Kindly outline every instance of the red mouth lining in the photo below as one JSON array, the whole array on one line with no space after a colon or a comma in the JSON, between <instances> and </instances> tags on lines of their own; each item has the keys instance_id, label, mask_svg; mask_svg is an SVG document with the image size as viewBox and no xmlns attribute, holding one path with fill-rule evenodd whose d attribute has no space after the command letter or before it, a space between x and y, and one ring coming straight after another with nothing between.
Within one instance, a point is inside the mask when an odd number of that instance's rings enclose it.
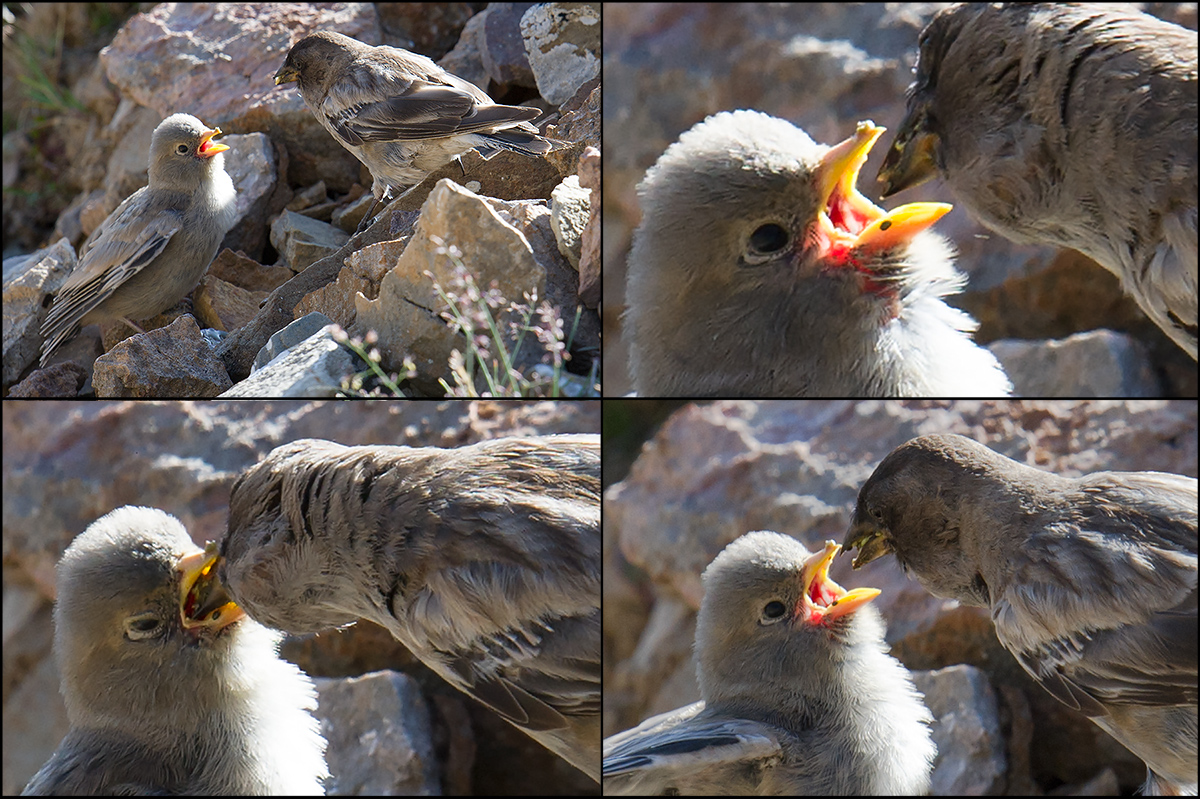
<instances>
[{"instance_id":1,"label":"red mouth lining","mask_svg":"<svg viewBox=\"0 0 1200 799\"><path fill-rule=\"evenodd\" d=\"M855 237L870 224L871 220L863 213L855 209L843 192L840 182L831 194L826 207L826 213L834 228Z\"/></svg>"}]
</instances>

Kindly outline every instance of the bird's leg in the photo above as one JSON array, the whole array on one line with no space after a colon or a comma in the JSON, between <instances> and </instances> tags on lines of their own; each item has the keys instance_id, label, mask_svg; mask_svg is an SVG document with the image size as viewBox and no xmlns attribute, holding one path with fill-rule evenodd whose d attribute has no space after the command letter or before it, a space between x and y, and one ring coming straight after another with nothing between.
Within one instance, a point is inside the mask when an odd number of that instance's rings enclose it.
<instances>
[{"instance_id":1,"label":"bird's leg","mask_svg":"<svg viewBox=\"0 0 1200 799\"><path fill-rule=\"evenodd\" d=\"M410 194L421 185L422 181L409 187L397 196L392 197L392 187L388 186L382 197L377 199L370 209L373 212L377 203L382 203L385 207L390 203L402 199ZM371 212L363 218L363 220L356 231L356 235L364 229L371 217Z\"/></svg>"},{"instance_id":2,"label":"bird's leg","mask_svg":"<svg viewBox=\"0 0 1200 799\"><path fill-rule=\"evenodd\" d=\"M122 316L118 317L122 322L135 331L140 334L144 334L146 332L143 328L136 324L127 317Z\"/></svg>"},{"instance_id":3,"label":"bird's leg","mask_svg":"<svg viewBox=\"0 0 1200 799\"><path fill-rule=\"evenodd\" d=\"M373 222L374 211L380 201L380 198L375 197L366 214L362 217L354 235L357 235L363 232L369 225L372 220Z\"/></svg>"}]
</instances>

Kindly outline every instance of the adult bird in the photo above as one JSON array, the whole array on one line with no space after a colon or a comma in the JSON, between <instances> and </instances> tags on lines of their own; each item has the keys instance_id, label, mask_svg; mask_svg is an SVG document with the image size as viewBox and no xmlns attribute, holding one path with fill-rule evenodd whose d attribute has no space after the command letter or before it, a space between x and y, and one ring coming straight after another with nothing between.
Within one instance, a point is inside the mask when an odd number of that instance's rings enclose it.
<instances>
[{"instance_id":1,"label":"adult bird","mask_svg":"<svg viewBox=\"0 0 1200 799\"><path fill-rule=\"evenodd\" d=\"M369 169L373 179L372 190L376 203L404 196L434 171L473 149L486 161L506 150L535 158L567 144L541 136L532 121L542 114L536 107L498 105L479 87L442 69L428 57L386 45L371 46L333 31L318 31L294 44L274 78L275 85L297 82L301 96L316 119L347 150Z\"/></svg>"},{"instance_id":2,"label":"adult bird","mask_svg":"<svg viewBox=\"0 0 1200 799\"><path fill-rule=\"evenodd\" d=\"M1154 472L1099 472L1077 478L1060 477L1011 460L970 439L954 435L926 435L898 447L882 461L860 491L845 550L858 547L855 569L890 552L932 595L990 609L999 640L1029 674L1054 697L1087 716L1147 764L1147 794L1195 793L1197 781L1197 478Z\"/></svg>"},{"instance_id":3,"label":"adult bird","mask_svg":"<svg viewBox=\"0 0 1200 799\"><path fill-rule=\"evenodd\" d=\"M919 59L904 118L879 173L883 198L940 175L960 203L986 227L1020 244L1046 244L1078 250L1114 274L1148 317L1194 359L1197 353L1197 32L1114 4L976 3L951 6L936 15L921 34Z\"/></svg>"},{"instance_id":4,"label":"adult bird","mask_svg":"<svg viewBox=\"0 0 1200 799\"><path fill-rule=\"evenodd\" d=\"M291 632L317 632L368 618L386 629L432 670L592 777L599 779L600 716L600 457L598 435L503 438L452 449L393 446L345 446L322 440L301 440L277 448L234 483L228 531L220 546L219 579L238 603L262 623Z\"/></svg>"}]
</instances>

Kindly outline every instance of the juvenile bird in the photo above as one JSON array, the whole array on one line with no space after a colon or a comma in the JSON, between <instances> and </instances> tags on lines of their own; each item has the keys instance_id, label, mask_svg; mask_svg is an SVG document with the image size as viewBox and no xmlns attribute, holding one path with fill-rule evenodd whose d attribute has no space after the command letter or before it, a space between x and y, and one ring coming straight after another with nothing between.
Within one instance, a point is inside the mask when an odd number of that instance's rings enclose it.
<instances>
[{"instance_id":1,"label":"juvenile bird","mask_svg":"<svg viewBox=\"0 0 1200 799\"><path fill-rule=\"evenodd\" d=\"M229 529L221 545L220 579L237 602L262 623L291 632L316 632L365 618L385 628L432 670L598 781L600 736L600 452L598 435L504 438L452 449L373 446L348 447L322 440L301 440L277 448L240 478L232 489Z\"/></svg>"},{"instance_id":2,"label":"juvenile bird","mask_svg":"<svg viewBox=\"0 0 1200 799\"><path fill-rule=\"evenodd\" d=\"M717 113L686 132L660 158L639 187L643 216L629 255L626 316L634 388L642 396L1003 396L1012 388L994 355L972 343L976 322L941 299L960 290L966 279L952 266L950 245L927 229L951 208L941 203L914 203L884 212L857 191L854 183L870 149L883 130L869 122L860 123L854 136L833 147L819 145L791 123L755 111Z\"/></svg>"},{"instance_id":3,"label":"juvenile bird","mask_svg":"<svg viewBox=\"0 0 1200 799\"><path fill-rule=\"evenodd\" d=\"M1197 479L1158 472L1102 472L1068 479L1014 462L965 436L929 435L912 440L887 455L861 489L845 549L859 548L855 569L890 552L932 595L990 609L1000 642L1036 681L1063 703L1081 712L1148 764L1147 792L1196 792L1197 772Z\"/></svg>"},{"instance_id":4,"label":"juvenile bird","mask_svg":"<svg viewBox=\"0 0 1200 799\"><path fill-rule=\"evenodd\" d=\"M317 120L372 173L375 202L393 200L420 184L427 175L474 148L486 161L506 150L529 156L540 156L565 143L541 136L531 121L542 113L533 107L497 105L481 88L446 71L425 56L389 46L370 46L338 33L322 31L307 36L292 47L274 79L276 85L297 81L301 96Z\"/></svg>"},{"instance_id":5,"label":"juvenile bird","mask_svg":"<svg viewBox=\"0 0 1200 799\"><path fill-rule=\"evenodd\" d=\"M159 314L183 298L206 272L236 215L236 191L225 169L223 152L231 148L211 140L221 130L207 128L195 117L178 112L162 121L152 134L149 163L149 184L126 199L96 230L82 248L80 262L58 292L42 325L43 344L40 365L45 367L55 350L78 332L79 326L122 319L138 330L132 322Z\"/></svg>"},{"instance_id":6,"label":"juvenile bird","mask_svg":"<svg viewBox=\"0 0 1200 799\"><path fill-rule=\"evenodd\" d=\"M921 33L919 59L905 117L878 175L886 197L939 175L981 224L1015 242L1053 245L1078 250L1112 272L1151 320L1195 359L1197 353L1197 32L1112 4L958 4L939 13Z\"/></svg>"},{"instance_id":7,"label":"juvenile bird","mask_svg":"<svg viewBox=\"0 0 1200 799\"><path fill-rule=\"evenodd\" d=\"M314 685L298 668L276 656L280 636L253 622L214 585L211 574L216 555L199 550L177 519L157 509L124 506L100 518L73 540L58 565L54 644L71 731L24 790L27 795L231 794L236 795L323 794L325 742L310 711L316 707ZM201 603L211 607L203 616L195 612Z\"/></svg>"},{"instance_id":8,"label":"juvenile bird","mask_svg":"<svg viewBox=\"0 0 1200 799\"><path fill-rule=\"evenodd\" d=\"M831 541L815 554L788 536L766 531L744 534L721 552L703 574L704 593L696 629L697 676L703 701L652 718L604 741L603 784L606 795L891 795L927 793L935 750L928 726L932 719L906 669L887 653L882 620L867 604L881 592L867 587L847 591L827 577L829 565L840 548Z\"/></svg>"}]
</instances>

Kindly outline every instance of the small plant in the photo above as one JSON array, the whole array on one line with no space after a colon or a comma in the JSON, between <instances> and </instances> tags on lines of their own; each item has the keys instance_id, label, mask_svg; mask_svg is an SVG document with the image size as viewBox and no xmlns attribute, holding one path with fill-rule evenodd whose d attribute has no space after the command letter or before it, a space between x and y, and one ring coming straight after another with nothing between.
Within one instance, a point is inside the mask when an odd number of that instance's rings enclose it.
<instances>
[{"instance_id":1,"label":"small plant","mask_svg":"<svg viewBox=\"0 0 1200 799\"><path fill-rule=\"evenodd\" d=\"M403 364L405 372L388 374L381 367L382 355L374 345L378 342L378 335L374 330L368 331L365 337L350 337L346 331L338 325L331 331L334 340L352 351L367 363L369 370L351 375L342 381L341 390L343 397L366 398L405 397L398 384L417 375L415 365L411 358L406 358ZM374 382L370 388L366 388L368 381Z\"/></svg>"},{"instance_id":2,"label":"small plant","mask_svg":"<svg viewBox=\"0 0 1200 799\"><path fill-rule=\"evenodd\" d=\"M450 367L454 385L439 381L449 397L527 397L600 396L594 368L585 386L579 387L577 378L564 370L580 315L577 311L569 336L564 334L564 323L557 310L544 300L539 305L536 293L525 293L523 303L508 301L494 285L483 292L462 263L459 254L452 248L447 252L455 263L449 287L443 286L427 271L436 292L445 304L442 315L452 329L463 335L467 344L465 351L456 349L451 352ZM523 347L528 346L531 333L550 358L546 369L532 368L523 373L516 365ZM504 312L515 316L504 332L499 318Z\"/></svg>"},{"instance_id":3,"label":"small plant","mask_svg":"<svg viewBox=\"0 0 1200 799\"><path fill-rule=\"evenodd\" d=\"M583 309L577 308L569 335L558 311L546 301L539 302L536 293L525 293L523 303L508 301L494 283L483 291L462 262L462 254L456 246L440 244L436 253L449 257L454 266L448 286L443 286L430 271L425 271L444 306L441 315L451 329L465 337L465 349L453 348L448 365L453 383L438 379L447 397L597 397L601 396L596 364L586 378L566 372L565 367ZM366 350L378 340L372 330L366 341L349 339L343 331L339 340L368 362L369 371L353 375L344 382L343 390L359 396L385 396L379 393L363 393L364 378L376 380L375 392L385 389L401 397L399 382L417 375L412 358L404 359L405 374L388 376L379 365L381 356L377 349ZM543 361L523 371L517 366L520 353L535 339L544 351ZM509 314L507 329L501 319Z\"/></svg>"}]
</instances>

